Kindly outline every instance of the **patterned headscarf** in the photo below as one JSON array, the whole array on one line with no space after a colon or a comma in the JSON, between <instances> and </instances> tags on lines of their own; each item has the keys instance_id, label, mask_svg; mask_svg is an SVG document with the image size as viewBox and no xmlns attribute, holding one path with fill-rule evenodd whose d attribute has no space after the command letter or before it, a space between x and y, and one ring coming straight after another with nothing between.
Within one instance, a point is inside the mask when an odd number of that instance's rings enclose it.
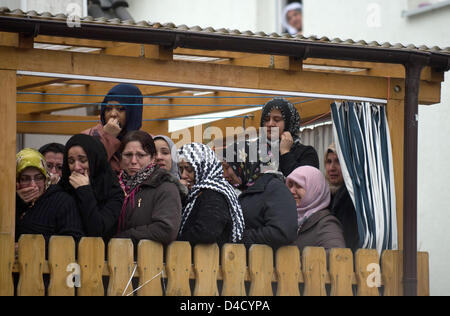
<instances>
[{"instance_id":1,"label":"patterned headscarf","mask_svg":"<svg viewBox=\"0 0 450 316\"><path fill-rule=\"evenodd\" d=\"M300 141L300 125L301 121L300 116L297 110L293 104L285 99L277 97L266 103L263 108L262 113L260 126L263 127L267 116L270 115L271 111L275 109L280 110L284 120L285 126L285 131L280 131L280 135L286 131L290 132L293 138L295 143Z\"/></svg>"},{"instance_id":2,"label":"patterned headscarf","mask_svg":"<svg viewBox=\"0 0 450 316\"><path fill-rule=\"evenodd\" d=\"M256 151L257 156L255 161L252 161L253 157L251 157L250 149L251 150L248 140L243 142L236 142L231 145L225 149L224 159L233 170L237 177L241 180L241 184L236 186L237 190L244 191L249 187L253 186L257 179L263 174L260 167L259 155Z\"/></svg>"},{"instance_id":3,"label":"patterned headscarf","mask_svg":"<svg viewBox=\"0 0 450 316\"><path fill-rule=\"evenodd\" d=\"M178 161L185 160L191 164L195 171L195 178L196 182L189 193L186 206L182 209L182 219L180 233L182 232L185 224L191 213L199 194L202 189L208 189L213 190L222 194L226 197L229 206L229 210L232 220L232 241L237 242L241 240L243 236L243 232L245 225L242 210L233 187L223 178L223 170L220 162L212 149L205 145L197 143L191 143L180 148L178 152Z\"/></svg>"}]
</instances>

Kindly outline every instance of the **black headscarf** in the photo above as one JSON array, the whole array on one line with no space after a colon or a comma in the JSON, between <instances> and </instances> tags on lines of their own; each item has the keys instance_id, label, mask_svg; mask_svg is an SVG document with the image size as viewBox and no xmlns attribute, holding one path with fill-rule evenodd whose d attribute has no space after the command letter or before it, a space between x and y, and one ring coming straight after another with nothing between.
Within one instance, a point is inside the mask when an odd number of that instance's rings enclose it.
<instances>
[{"instance_id":1,"label":"black headscarf","mask_svg":"<svg viewBox=\"0 0 450 316\"><path fill-rule=\"evenodd\" d=\"M106 151L102 143L96 138L88 135L78 134L70 138L65 147L65 150L63 164L62 177L60 182L64 189L69 192L74 190L69 181L69 178L71 174L68 163L68 153L70 149L75 146L79 146L83 148L88 158L89 164L89 172L90 184L94 191L98 203L106 200L110 195L111 190L116 186L120 188L118 180L111 168L108 160Z\"/></svg>"},{"instance_id":2,"label":"black headscarf","mask_svg":"<svg viewBox=\"0 0 450 316\"><path fill-rule=\"evenodd\" d=\"M266 117L270 114L272 110L276 109L280 110L284 120L285 126L285 131L280 131L280 135L284 132L290 132L295 142L299 141L300 125L300 116L297 110L293 104L283 98L275 98L265 104L262 111L261 122L260 126L263 127L265 122Z\"/></svg>"}]
</instances>

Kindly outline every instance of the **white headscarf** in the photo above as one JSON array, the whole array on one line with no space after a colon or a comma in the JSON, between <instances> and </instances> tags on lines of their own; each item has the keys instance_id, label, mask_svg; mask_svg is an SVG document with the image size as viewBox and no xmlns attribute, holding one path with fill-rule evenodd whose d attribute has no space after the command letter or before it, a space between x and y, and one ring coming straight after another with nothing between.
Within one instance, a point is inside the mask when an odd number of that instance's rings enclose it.
<instances>
[{"instance_id":1,"label":"white headscarf","mask_svg":"<svg viewBox=\"0 0 450 316\"><path fill-rule=\"evenodd\" d=\"M295 2L288 5L284 8L282 19L283 27L286 28L290 35L295 35L300 31L295 28L291 26L288 22L287 18L287 14L289 11L296 10L302 12L302 4L298 3L299 2Z\"/></svg>"}]
</instances>

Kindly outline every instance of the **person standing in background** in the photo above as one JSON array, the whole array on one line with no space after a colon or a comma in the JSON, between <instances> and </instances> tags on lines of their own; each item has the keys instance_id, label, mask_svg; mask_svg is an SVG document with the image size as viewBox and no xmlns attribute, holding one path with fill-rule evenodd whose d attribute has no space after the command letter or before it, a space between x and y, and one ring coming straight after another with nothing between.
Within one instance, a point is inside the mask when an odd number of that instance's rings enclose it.
<instances>
[{"instance_id":1,"label":"person standing in background","mask_svg":"<svg viewBox=\"0 0 450 316\"><path fill-rule=\"evenodd\" d=\"M298 2L293 2L286 6L283 12L282 20L283 22L283 26L288 32L290 34L294 36L303 34L303 19L302 4Z\"/></svg>"},{"instance_id":2,"label":"person standing in background","mask_svg":"<svg viewBox=\"0 0 450 316\"><path fill-rule=\"evenodd\" d=\"M347 248L357 251L359 244L359 237L356 212L355 208L345 184L337 152L334 143L328 147L328 148L325 154L325 160L326 178L329 184L331 193L331 197L330 210L339 220L342 224L344 232L344 236Z\"/></svg>"},{"instance_id":3,"label":"person standing in background","mask_svg":"<svg viewBox=\"0 0 450 316\"><path fill-rule=\"evenodd\" d=\"M111 89L101 104L101 112L100 116L101 122L96 126L81 133L99 138L105 147L110 165L113 170L116 174L120 173L120 156L118 152L122 139L128 132L138 130L142 127L143 103L143 97L141 92L136 86L128 84L119 84Z\"/></svg>"},{"instance_id":4,"label":"person standing in background","mask_svg":"<svg viewBox=\"0 0 450 316\"><path fill-rule=\"evenodd\" d=\"M40 147L39 151L44 157L46 162L47 170L50 174L50 181L52 185L58 183L62 175L63 158L65 146L61 144L57 143L50 143Z\"/></svg>"}]
</instances>

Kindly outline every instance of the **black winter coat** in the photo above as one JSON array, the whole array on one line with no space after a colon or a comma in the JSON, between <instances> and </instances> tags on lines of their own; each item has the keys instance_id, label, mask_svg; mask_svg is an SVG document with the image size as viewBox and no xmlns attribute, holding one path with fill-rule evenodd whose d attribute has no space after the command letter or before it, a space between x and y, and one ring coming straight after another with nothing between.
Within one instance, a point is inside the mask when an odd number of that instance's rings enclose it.
<instances>
[{"instance_id":1,"label":"black winter coat","mask_svg":"<svg viewBox=\"0 0 450 316\"><path fill-rule=\"evenodd\" d=\"M116 234L117 230L118 222L124 199L124 193L120 186L115 186L111 189L109 197L103 201L98 202L95 194L91 185L83 186L75 190L75 196L82 220L84 229L87 237L103 237L105 244Z\"/></svg>"},{"instance_id":2,"label":"black winter coat","mask_svg":"<svg viewBox=\"0 0 450 316\"><path fill-rule=\"evenodd\" d=\"M332 214L336 216L341 223L343 228L344 236L346 247L356 251L359 245L359 238L356 212L352 201L348 191L344 184L332 197L330 208Z\"/></svg>"},{"instance_id":3,"label":"black winter coat","mask_svg":"<svg viewBox=\"0 0 450 316\"><path fill-rule=\"evenodd\" d=\"M47 243L51 236L57 235L62 236L72 236L78 241L83 235L82 223L75 200L58 185L52 185L46 191L35 203L31 208L16 194L16 242L22 234L34 234L43 235Z\"/></svg>"},{"instance_id":4,"label":"black winter coat","mask_svg":"<svg viewBox=\"0 0 450 316\"><path fill-rule=\"evenodd\" d=\"M242 242L248 247L254 244L266 244L276 249L282 246L291 245L296 241L298 225L297 222L297 213L295 200L287 187L276 175L270 174L265 174L257 180L254 185L250 187L239 196L239 200L241 204L244 216L245 224L244 236Z\"/></svg>"},{"instance_id":5,"label":"black winter coat","mask_svg":"<svg viewBox=\"0 0 450 316\"><path fill-rule=\"evenodd\" d=\"M222 194L212 190L206 189L201 191L189 216L185 224L182 233L177 239L183 241L189 241L192 245L201 244L210 244L217 243L220 247L224 244L232 241L232 220L228 203L225 196Z\"/></svg>"},{"instance_id":6,"label":"black winter coat","mask_svg":"<svg viewBox=\"0 0 450 316\"><path fill-rule=\"evenodd\" d=\"M286 178L293 172L293 171L299 167L304 166L311 166L319 169L319 161L317 153L314 147L301 144L298 144L293 147L289 153L280 156L280 170Z\"/></svg>"}]
</instances>

